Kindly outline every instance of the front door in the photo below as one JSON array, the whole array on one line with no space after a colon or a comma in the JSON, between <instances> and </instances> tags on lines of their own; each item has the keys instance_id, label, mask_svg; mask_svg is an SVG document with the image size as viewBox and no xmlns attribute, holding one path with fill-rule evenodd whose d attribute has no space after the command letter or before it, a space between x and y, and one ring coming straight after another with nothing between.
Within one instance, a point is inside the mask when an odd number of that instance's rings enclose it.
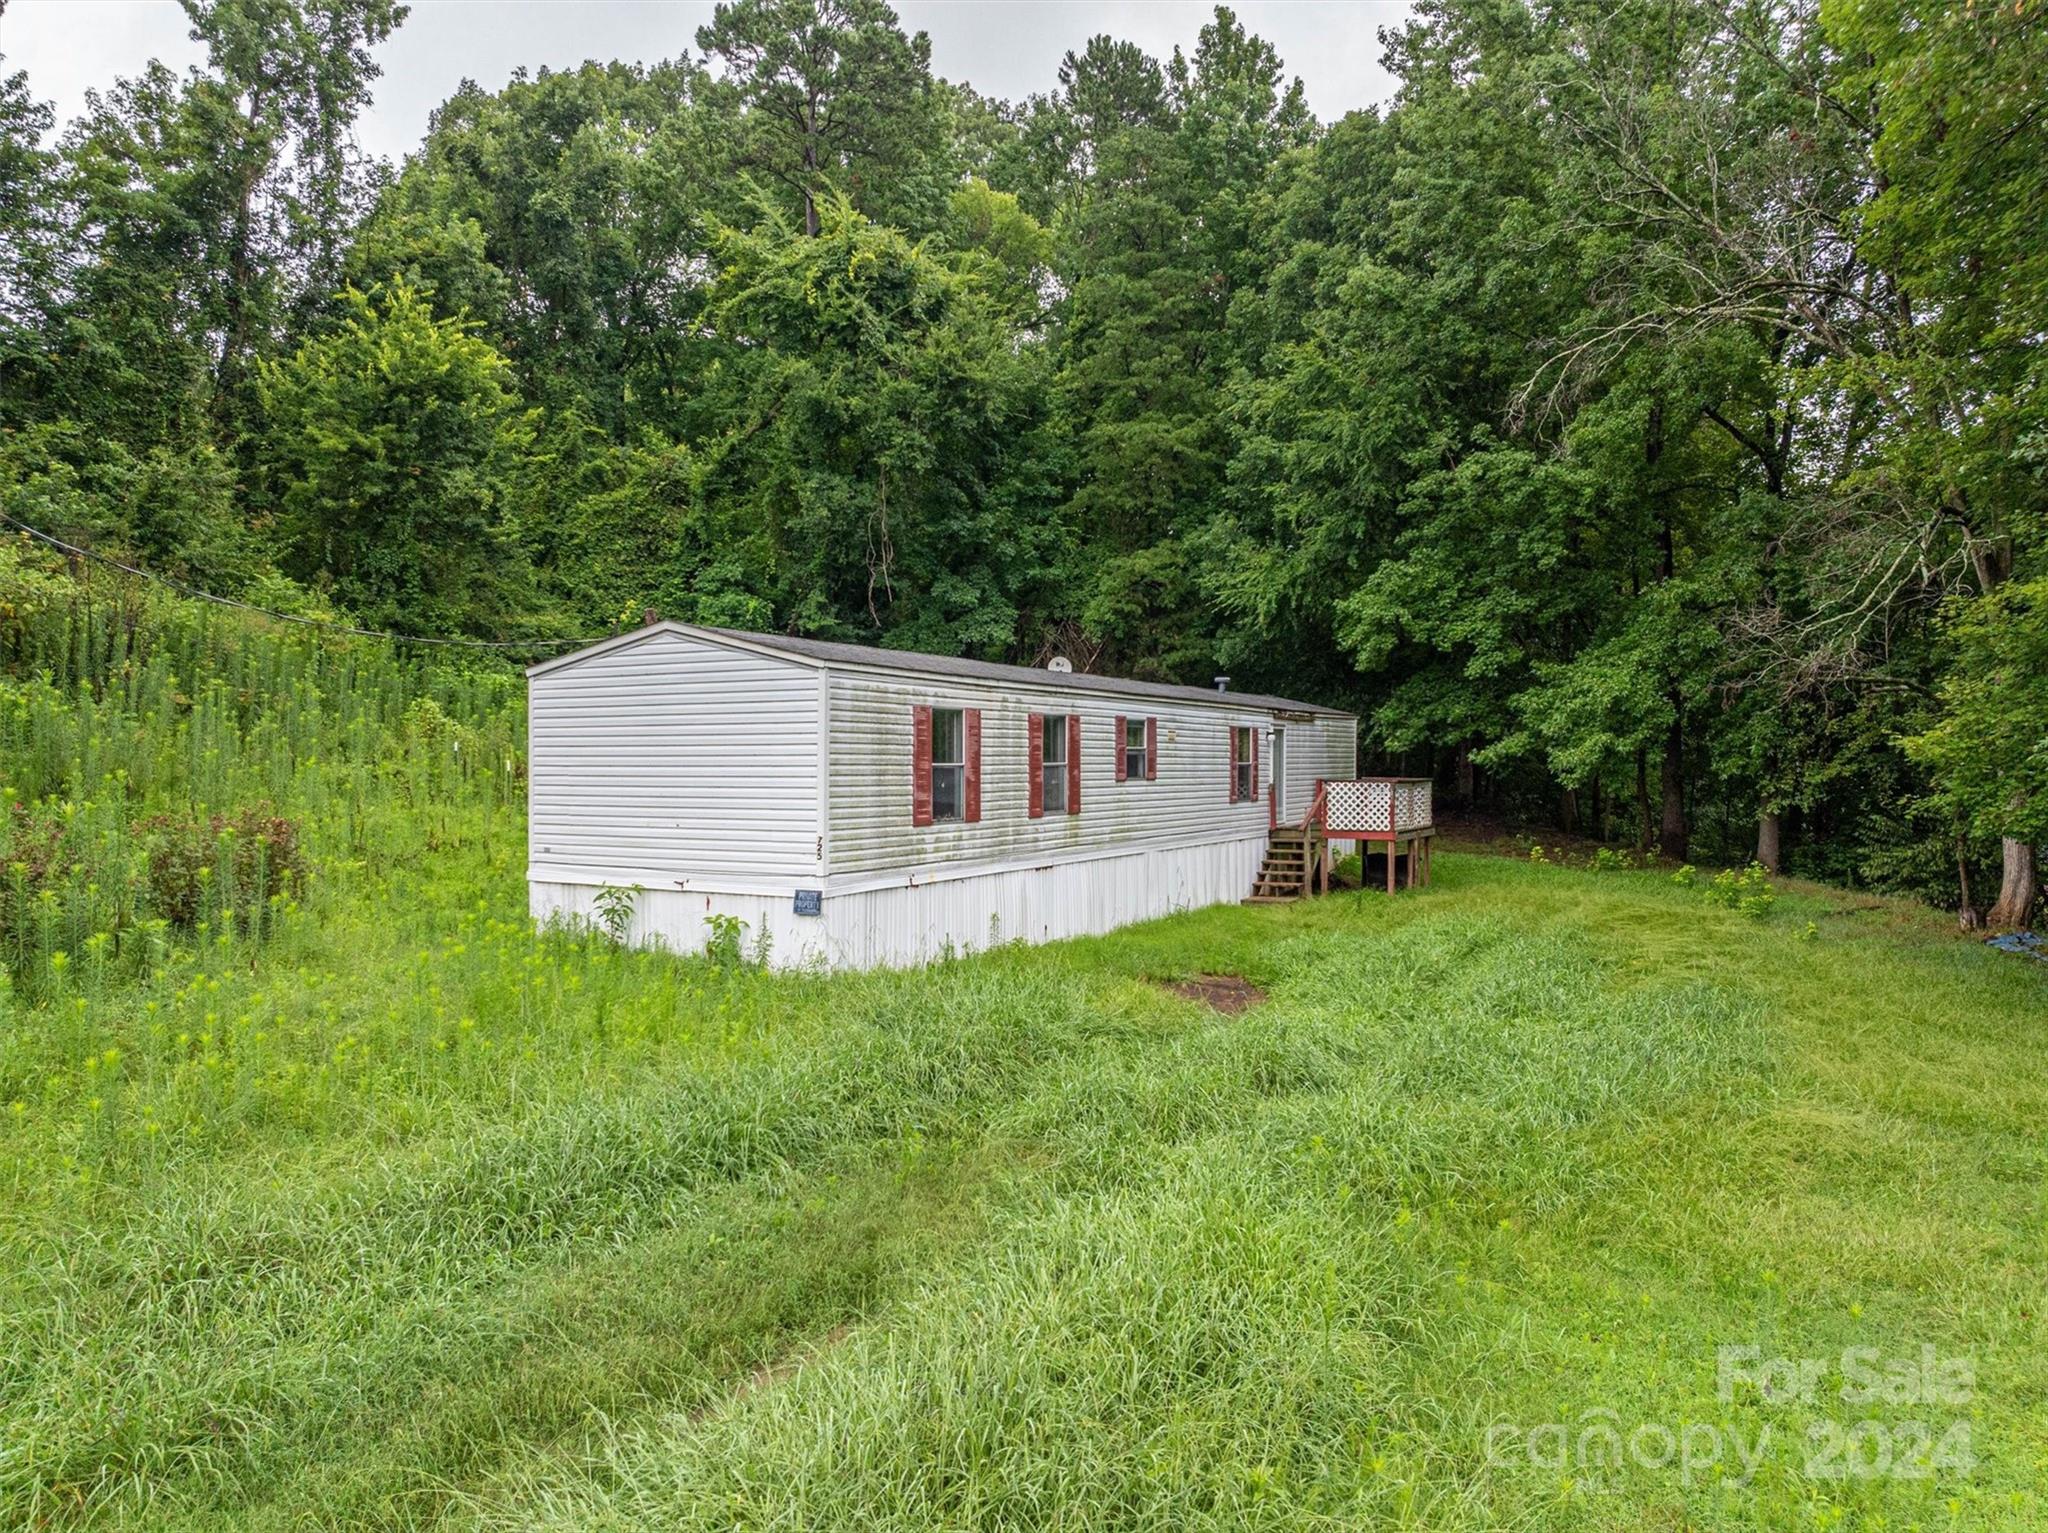
<instances>
[{"instance_id":1,"label":"front door","mask_svg":"<svg viewBox=\"0 0 2048 1533\"><path fill-rule=\"evenodd\" d=\"M1275 724L1272 731L1271 771L1270 778L1274 794L1278 821L1283 824L1288 823L1289 809L1287 797L1287 786L1285 732L1283 726Z\"/></svg>"}]
</instances>

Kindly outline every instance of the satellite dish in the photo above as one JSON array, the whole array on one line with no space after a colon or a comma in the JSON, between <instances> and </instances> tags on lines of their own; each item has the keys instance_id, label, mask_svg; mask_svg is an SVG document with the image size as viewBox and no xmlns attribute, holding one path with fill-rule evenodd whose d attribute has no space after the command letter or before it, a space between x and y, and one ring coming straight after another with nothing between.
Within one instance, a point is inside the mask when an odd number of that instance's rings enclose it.
<instances>
[{"instance_id":1,"label":"satellite dish","mask_svg":"<svg viewBox=\"0 0 2048 1533\"><path fill-rule=\"evenodd\" d=\"M1072 662L1065 656L1054 656L1047 663L1047 671L1058 674L1070 674L1073 669Z\"/></svg>"}]
</instances>

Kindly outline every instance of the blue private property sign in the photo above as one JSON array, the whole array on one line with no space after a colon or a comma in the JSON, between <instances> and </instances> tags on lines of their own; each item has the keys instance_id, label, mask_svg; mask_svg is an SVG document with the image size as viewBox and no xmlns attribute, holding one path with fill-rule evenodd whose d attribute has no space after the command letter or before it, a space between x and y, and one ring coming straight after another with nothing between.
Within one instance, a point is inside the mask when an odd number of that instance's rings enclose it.
<instances>
[{"instance_id":1,"label":"blue private property sign","mask_svg":"<svg viewBox=\"0 0 2048 1533\"><path fill-rule=\"evenodd\" d=\"M801 916L820 916L822 912L822 891L813 889L799 889L794 892L794 914Z\"/></svg>"}]
</instances>

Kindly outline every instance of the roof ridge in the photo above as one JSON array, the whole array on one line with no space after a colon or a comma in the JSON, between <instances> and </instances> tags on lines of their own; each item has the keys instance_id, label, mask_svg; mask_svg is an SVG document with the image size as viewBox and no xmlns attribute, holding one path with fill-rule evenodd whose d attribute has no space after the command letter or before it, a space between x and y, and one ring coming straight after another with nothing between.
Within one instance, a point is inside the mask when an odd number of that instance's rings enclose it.
<instances>
[{"instance_id":1,"label":"roof ridge","mask_svg":"<svg viewBox=\"0 0 2048 1533\"><path fill-rule=\"evenodd\" d=\"M1353 712L1330 705L1286 698L1274 694L1222 691L1184 683L1154 682L1090 672L1055 672L1032 666L787 634L726 628L710 625L671 623L662 626L734 640L821 663L834 661L970 679L1027 681L1051 687L1072 686L1091 691L1176 698L1213 704L1235 704L1281 711L1300 711L1354 718Z\"/></svg>"}]
</instances>

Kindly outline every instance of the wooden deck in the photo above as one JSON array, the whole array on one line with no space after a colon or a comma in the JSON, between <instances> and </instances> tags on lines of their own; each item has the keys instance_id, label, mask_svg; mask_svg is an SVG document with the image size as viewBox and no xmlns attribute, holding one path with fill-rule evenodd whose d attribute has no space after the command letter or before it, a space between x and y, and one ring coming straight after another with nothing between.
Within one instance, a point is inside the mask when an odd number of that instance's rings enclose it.
<instances>
[{"instance_id":1,"label":"wooden deck","mask_svg":"<svg viewBox=\"0 0 2048 1533\"><path fill-rule=\"evenodd\" d=\"M1312 802L1299 822L1280 824L1276 799L1269 788L1269 838L1266 856L1247 903L1274 903L1329 891L1334 841L1356 841L1363 865L1369 852L1379 849L1386 857L1385 892L1428 885L1434 837L1433 783L1425 777L1319 779Z\"/></svg>"}]
</instances>

